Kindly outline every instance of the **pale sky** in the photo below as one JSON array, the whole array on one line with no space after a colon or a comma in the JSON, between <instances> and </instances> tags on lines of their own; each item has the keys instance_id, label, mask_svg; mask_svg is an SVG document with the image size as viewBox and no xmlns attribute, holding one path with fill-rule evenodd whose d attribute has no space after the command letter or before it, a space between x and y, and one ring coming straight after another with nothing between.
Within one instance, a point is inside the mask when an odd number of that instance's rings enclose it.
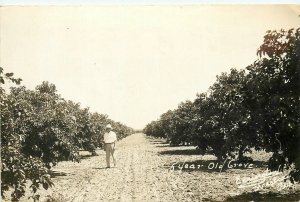
<instances>
[{"instance_id":1,"label":"pale sky","mask_svg":"<svg viewBox=\"0 0 300 202\"><path fill-rule=\"evenodd\" d=\"M126 124L137 129L141 129L149 122L156 119L163 113L170 109L175 109L179 103L188 99L192 100L196 98L197 93L205 92L214 82L218 74L229 71L232 67L240 69L250 64L257 58L256 53L257 49L262 42L265 32L270 29L287 29L300 26L300 6L241 6L199 5L197 6L125 6L75 7L0 7L0 18L1 39L0 48L0 64L6 72L14 72L16 76L23 79L22 84L31 89L45 81L55 84L62 97L81 103L82 107L90 107L90 111L106 114L112 119Z\"/></svg>"}]
</instances>

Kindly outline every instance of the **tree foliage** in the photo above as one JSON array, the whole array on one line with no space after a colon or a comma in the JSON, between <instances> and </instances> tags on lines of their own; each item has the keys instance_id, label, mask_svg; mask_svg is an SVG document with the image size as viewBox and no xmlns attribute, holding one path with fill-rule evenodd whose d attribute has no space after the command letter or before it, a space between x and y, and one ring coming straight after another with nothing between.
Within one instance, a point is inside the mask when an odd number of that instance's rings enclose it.
<instances>
[{"instance_id":1,"label":"tree foliage","mask_svg":"<svg viewBox=\"0 0 300 202\"><path fill-rule=\"evenodd\" d=\"M11 191L11 199L16 201L25 195L26 181L31 181L30 188L34 194L41 187L47 189L53 185L49 173L51 168L61 161L70 160L79 162L79 149L90 151L94 155L97 146L101 147L100 141L103 135L105 126L108 123L113 124L117 133L119 140L133 133L132 129L118 122L108 119L107 115L95 113L91 113L88 108L81 108L79 104L63 99L57 92L55 85L44 81L41 85L37 86L35 90L28 90L23 86L11 88L8 94L0 86L1 96L1 193L4 198L6 191ZM4 84L7 80L19 85L21 79L13 78L13 73L3 73L3 67L0 70L0 81ZM35 194L33 196L36 200L39 196Z\"/></svg>"},{"instance_id":2,"label":"tree foliage","mask_svg":"<svg viewBox=\"0 0 300 202\"><path fill-rule=\"evenodd\" d=\"M291 29L290 30L268 31L264 38L264 42L260 47L257 52L260 58L247 68L249 72L248 77L248 85L249 93L246 98L247 102L247 107L251 109L252 116L256 118L250 123L257 126L257 132L260 138L262 147L269 151L273 152L273 156L269 161L269 168L276 169L280 166L295 164L296 170L293 177L299 180L300 162L300 81L300 29Z\"/></svg>"},{"instance_id":3,"label":"tree foliage","mask_svg":"<svg viewBox=\"0 0 300 202\"><path fill-rule=\"evenodd\" d=\"M244 70L231 69L230 73L222 73L206 93L199 94L194 101L181 104L167 116L163 115L157 120L147 125L144 130L145 134L166 137L174 144L180 145L183 141L187 141L196 146L203 153L210 151L220 159L225 158L237 158L241 160L249 160L242 155L253 148L257 150L264 149L269 152L273 152L273 156L269 160L269 168L275 170L279 168L288 167L294 164L296 169L290 174L295 180L299 180L300 172L300 54L300 27L298 29L267 31L263 43L257 51L258 59Z\"/></svg>"}]
</instances>

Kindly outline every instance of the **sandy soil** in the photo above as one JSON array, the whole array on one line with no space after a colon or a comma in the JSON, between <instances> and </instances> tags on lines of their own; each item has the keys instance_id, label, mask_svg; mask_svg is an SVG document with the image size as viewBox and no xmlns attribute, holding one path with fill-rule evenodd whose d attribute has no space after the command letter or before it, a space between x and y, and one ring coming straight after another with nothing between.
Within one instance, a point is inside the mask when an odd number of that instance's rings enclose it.
<instances>
[{"instance_id":1,"label":"sandy soil","mask_svg":"<svg viewBox=\"0 0 300 202\"><path fill-rule=\"evenodd\" d=\"M276 195L264 194L257 193L253 194L237 187L236 180L236 176L245 177L261 173L266 170L264 162L267 158L266 154L255 154L256 158L252 169L248 168L235 168L223 169L215 168L217 163L221 164L222 162L217 162L214 156L208 155L197 155L192 147L170 147L161 140L147 137L143 134L134 134L124 139L117 143L116 158L117 156L117 167L106 169L105 154L104 150L97 150L98 156L89 156L88 153L82 153L83 157L81 163L63 162L54 168L54 177L53 179L55 186L48 190L39 190L41 197L40 201L62 201L66 202L70 201L77 202L84 201L86 202L111 201L216 201L232 200L233 201L250 201L253 197L259 200L273 201L278 198L281 201L299 200L300 196L290 189L283 191ZM189 166L194 164L196 168L179 167L183 164ZM24 197L22 201L28 201L27 197ZM229 164L225 161L224 168Z\"/></svg>"}]
</instances>

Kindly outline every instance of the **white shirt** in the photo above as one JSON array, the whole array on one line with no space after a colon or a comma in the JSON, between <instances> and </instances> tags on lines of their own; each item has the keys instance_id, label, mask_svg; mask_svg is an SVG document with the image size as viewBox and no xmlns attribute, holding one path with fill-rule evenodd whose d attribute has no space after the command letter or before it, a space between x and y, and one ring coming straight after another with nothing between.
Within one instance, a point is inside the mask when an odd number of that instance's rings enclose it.
<instances>
[{"instance_id":1,"label":"white shirt","mask_svg":"<svg viewBox=\"0 0 300 202\"><path fill-rule=\"evenodd\" d=\"M116 135L116 133L112 131L111 130L108 134L107 131L104 135L104 143L112 143L116 141L117 140Z\"/></svg>"}]
</instances>

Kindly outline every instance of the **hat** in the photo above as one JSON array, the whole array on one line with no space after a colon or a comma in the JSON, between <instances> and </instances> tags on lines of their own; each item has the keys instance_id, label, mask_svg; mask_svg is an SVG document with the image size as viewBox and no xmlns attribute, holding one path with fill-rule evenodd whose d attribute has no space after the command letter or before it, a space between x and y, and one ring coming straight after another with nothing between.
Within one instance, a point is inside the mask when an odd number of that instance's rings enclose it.
<instances>
[{"instance_id":1,"label":"hat","mask_svg":"<svg viewBox=\"0 0 300 202\"><path fill-rule=\"evenodd\" d=\"M109 124L106 125L106 130L108 128L112 129L112 126Z\"/></svg>"}]
</instances>

